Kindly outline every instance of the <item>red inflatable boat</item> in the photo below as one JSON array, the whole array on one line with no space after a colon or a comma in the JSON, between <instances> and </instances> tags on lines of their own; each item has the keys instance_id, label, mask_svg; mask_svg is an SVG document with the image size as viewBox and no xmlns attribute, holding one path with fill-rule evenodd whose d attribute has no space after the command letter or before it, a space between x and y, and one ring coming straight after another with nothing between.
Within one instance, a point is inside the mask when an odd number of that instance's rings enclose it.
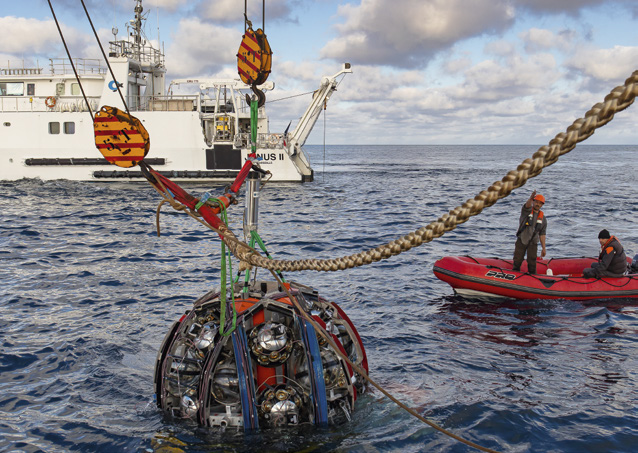
<instances>
[{"instance_id":1,"label":"red inflatable boat","mask_svg":"<svg viewBox=\"0 0 638 453\"><path fill-rule=\"evenodd\" d=\"M582 276L583 270L598 260L591 258L563 258L537 261L537 274L528 274L526 261L521 265L521 272L512 270L513 266L512 260L493 258L478 258L467 256L452 256L438 260L434 265L434 274L440 279L450 284L457 294L468 297L502 297L520 299L570 299L577 300L611 298L638 298L638 274L634 273L617 278L586 278Z\"/></svg>"}]
</instances>

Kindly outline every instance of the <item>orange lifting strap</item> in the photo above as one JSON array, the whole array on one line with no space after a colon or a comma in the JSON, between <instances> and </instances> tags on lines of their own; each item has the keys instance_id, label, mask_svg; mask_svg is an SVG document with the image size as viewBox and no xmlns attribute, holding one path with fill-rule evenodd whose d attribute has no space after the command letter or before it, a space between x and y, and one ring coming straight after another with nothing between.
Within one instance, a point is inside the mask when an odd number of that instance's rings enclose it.
<instances>
[{"instance_id":1,"label":"orange lifting strap","mask_svg":"<svg viewBox=\"0 0 638 453\"><path fill-rule=\"evenodd\" d=\"M150 148L150 141L148 132L138 119L114 107L104 106L95 114L94 123L95 144L106 160L120 167L127 168L134 167L146 156Z\"/></svg>"},{"instance_id":2,"label":"orange lifting strap","mask_svg":"<svg viewBox=\"0 0 638 453\"><path fill-rule=\"evenodd\" d=\"M250 86L263 84L267 79L271 71L272 56L272 52L266 36L261 29L254 31L249 26L244 35L237 55L238 63L238 72L242 81Z\"/></svg>"}]
</instances>

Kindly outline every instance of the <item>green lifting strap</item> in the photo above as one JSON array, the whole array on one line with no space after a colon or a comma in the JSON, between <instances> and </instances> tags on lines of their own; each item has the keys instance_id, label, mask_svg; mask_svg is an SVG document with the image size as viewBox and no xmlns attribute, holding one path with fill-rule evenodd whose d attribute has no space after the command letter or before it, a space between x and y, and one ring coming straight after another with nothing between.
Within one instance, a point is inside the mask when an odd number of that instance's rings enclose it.
<instances>
[{"instance_id":1,"label":"green lifting strap","mask_svg":"<svg viewBox=\"0 0 638 453\"><path fill-rule=\"evenodd\" d=\"M250 103L251 111L251 153L256 153L257 135L258 106L258 101L254 99L251 99L251 105Z\"/></svg>"},{"instance_id":2,"label":"green lifting strap","mask_svg":"<svg viewBox=\"0 0 638 453\"><path fill-rule=\"evenodd\" d=\"M221 276L220 309L220 335L227 336L231 334L235 329L237 316L232 278L232 263L230 250L226 250L225 244L222 240L221 247L221 267L220 272ZM228 261L229 274L231 275L231 294L233 315L232 318L232 327L228 330L224 332L226 321L227 282L226 261ZM227 211L225 205L218 199L212 199L219 203L221 217L224 224L228 225Z\"/></svg>"},{"instance_id":3,"label":"green lifting strap","mask_svg":"<svg viewBox=\"0 0 638 453\"><path fill-rule=\"evenodd\" d=\"M262 239L257 232L258 231L253 230L252 232L251 230L251 246L254 246L254 243L257 243L268 259L273 259L272 257L267 250L266 246ZM281 272L282 271L276 270L278 271L275 271L281 280L285 283L285 280Z\"/></svg>"},{"instance_id":4,"label":"green lifting strap","mask_svg":"<svg viewBox=\"0 0 638 453\"><path fill-rule=\"evenodd\" d=\"M251 237L249 242L249 246L254 249L255 243L257 243L268 259L273 259L267 250L265 244L259 235L256 230L251 230ZM248 292L248 284L250 277L250 272L246 272L245 276L243 292L246 293ZM277 270L276 273L285 284L285 280L281 271ZM237 278L234 282L238 282L240 277L239 272Z\"/></svg>"},{"instance_id":5,"label":"green lifting strap","mask_svg":"<svg viewBox=\"0 0 638 453\"><path fill-rule=\"evenodd\" d=\"M245 274L244 283L244 285L242 291L243 295L248 293L248 289L250 277L250 270L247 270ZM255 241L253 234L252 236L253 231L251 231L251 238L249 242L249 246L254 249ZM239 276L238 274L237 281L239 281Z\"/></svg>"}]
</instances>

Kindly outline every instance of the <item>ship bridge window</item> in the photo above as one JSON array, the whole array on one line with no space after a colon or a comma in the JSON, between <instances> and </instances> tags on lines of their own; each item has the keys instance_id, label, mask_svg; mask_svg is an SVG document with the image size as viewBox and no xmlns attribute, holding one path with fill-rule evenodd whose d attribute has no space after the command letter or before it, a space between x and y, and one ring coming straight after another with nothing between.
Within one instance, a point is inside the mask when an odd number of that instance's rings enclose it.
<instances>
[{"instance_id":1,"label":"ship bridge window","mask_svg":"<svg viewBox=\"0 0 638 453\"><path fill-rule=\"evenodd\" d=\"M58 122L49 122L48 124L49 134L60 134L60 123Z\"/></svg>"},{"instance_id":2,"label":"ship bridge window","mask_svg":"<svg viewBox=\"0 0 638 453\"><path fill-rule=\"evenodd\" d=\"M0 82L0 96L20 96L24 95L24 82Z\"/></svg>"},{"instance_id":3,"label":"ship bridge window","mask_svg":"<svg viewBox=\"0 0 638 453\"><path fill-rule=\"evenodd\" d=\"M81 93L80 87L79 83L72 83L71 86L71 94L74 95L80 95Z\"/></svg>"},{"instance_id":4,"label":"ship bridge window","mask_svg":"<svg viewBox=\"0 0 638 453\"><path fill-rule=\"evenodd\" d=\"M73 122L65 122L64 125L64 133L67 134L74 134L75 132L75 123Z\"/></svg>"}]
</instances>

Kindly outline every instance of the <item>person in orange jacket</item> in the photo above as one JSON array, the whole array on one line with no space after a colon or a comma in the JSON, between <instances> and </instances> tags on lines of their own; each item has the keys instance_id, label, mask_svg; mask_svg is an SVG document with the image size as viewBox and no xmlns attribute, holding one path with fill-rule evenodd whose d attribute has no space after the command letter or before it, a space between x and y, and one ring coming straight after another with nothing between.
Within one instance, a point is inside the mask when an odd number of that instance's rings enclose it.
<instances>
[{"instance_id":1,"label":"person in orange jacket","mask_svg":"<svg viewBox=\"0 0 638 453\"><path fill-rule=\"evenodd\" d=\"M615 236L611 236L607 229L602 229L598 236L601 247L598 262L592 264L590 268L583 269L583 277L588 278L613 277L621 277L627 269L627 259L623 247Z\"/></svg>"},{"instance_id":2,"label":"person in orange jacket","mask_svg":"<svg viewBox=\"0 0 638 453\"><path fill-rule=\"evenodd\" d=\"M538 243L541 242L541 257L546 257L546 238L547 220L540 208L545 204L545 197L534 190L530 197L522 207L514 253L513 262L513 271L519 271L526 254L529 274L536 274L536 260L538 252Z\"/></svg>"}]
</instances>

